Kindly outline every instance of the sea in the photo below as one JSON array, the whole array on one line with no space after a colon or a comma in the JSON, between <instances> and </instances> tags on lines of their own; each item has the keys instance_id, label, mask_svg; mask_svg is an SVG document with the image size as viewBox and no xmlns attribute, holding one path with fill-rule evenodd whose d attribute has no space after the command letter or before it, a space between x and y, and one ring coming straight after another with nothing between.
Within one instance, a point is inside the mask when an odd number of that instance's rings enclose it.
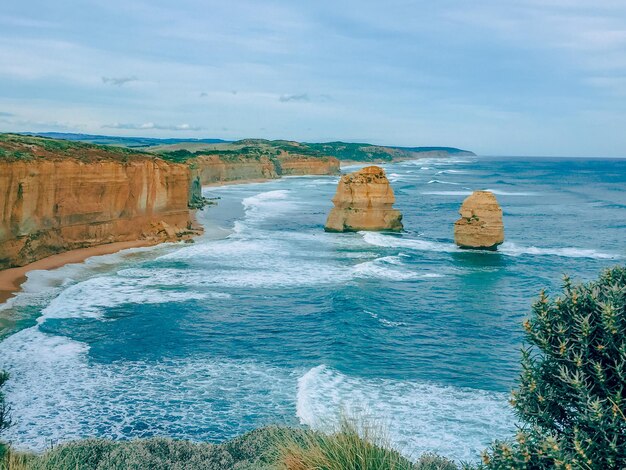
<instances>
[{"instance_id":1,"label":"sea","mask_svg":"<svg viewBox=\"0 0 626 470\"><path fill-rule=\"evenodd\" d=\"M557 296L566 274L578 282L592 280L605 268L626 262L626 160L466 156L410 161L383 165L393 188L406 231L399 233L325 233L323 228L339 178L335 176L289 177L268 182L204 188L203 193L218 203L196 214L207 231L192 244L167 244L101 256L54 270L30 272L22 293L0 307L0 366L11 373L7 394L15 424L2 437L20 448L42 450L65 441L89 437L127 439L160 436L217 443L265 425L305 426L331 431L344 419L379 428L392 445L412 459L428 450L459 461L474 461L491 441L512 436L518 423L508 401L520 371L520 349L524 342L522 323L542 290ZM453 244L453 226L463 199L478 188L492 191L503 208L506 240L497 252L461 251Z\"/></svg>"}]
</instances>

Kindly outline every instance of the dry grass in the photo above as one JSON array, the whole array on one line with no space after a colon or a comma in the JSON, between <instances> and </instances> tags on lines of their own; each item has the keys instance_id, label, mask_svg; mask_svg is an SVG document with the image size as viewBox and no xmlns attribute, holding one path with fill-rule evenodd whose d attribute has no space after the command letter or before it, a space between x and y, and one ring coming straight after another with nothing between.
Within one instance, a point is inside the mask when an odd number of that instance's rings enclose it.
<instances>
[{"instance_id":1,"label":"dry grass","mask_svg":"<svg viewBox=\"0 0 626 470\"><path fill-rule=\"evenodd\" d=\"M436 455L424 455L416 463L412 462L390 447L387 440L379 427L363 426L343 419L335 432L328 434L317 432L310 432L299 436L289 437L278 445L278 452L277 467L282 470L452 470L458 467L452 462Z\"/></svg>"}]
</instances>

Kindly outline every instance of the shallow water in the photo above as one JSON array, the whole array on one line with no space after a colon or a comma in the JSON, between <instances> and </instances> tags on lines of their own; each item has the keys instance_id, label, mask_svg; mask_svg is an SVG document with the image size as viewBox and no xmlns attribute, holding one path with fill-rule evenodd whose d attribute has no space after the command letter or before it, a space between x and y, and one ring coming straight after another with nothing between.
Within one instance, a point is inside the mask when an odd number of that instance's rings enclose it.
<instances>
[{"instance_id":1,"label":"shallow water","mask_svg":"<svg viewBox=\"0 0 626 470\"><path fill-rule=\"evenodd\" d=\"M401 235L376 233L326 234L322 228L338 178L334 177L287 178L267 183L205 189L206 195L222 199L198 217L218 225L191 245L168 245L94 258L83 264L31 274L22 294L1 309L0 366L12 371L9 395L16 423L6 436L20 447L41 449L54 442L90 436L126 438L160 435L216 442L268 423L331 426L342 412L384 425L393 443L410 457L429 449L456 459L473 459L492 439L509 436L515 422L506 402L518 372L521 323L541 288L557 292L564 272L583 280L594 278L601 269L626 260L626 160L465 158L448 160L436 159L386 165L407 230ZM463 198L475 189L491 189L503 205L507 240L498 253L458 251L452 242L452 226Z\"/></svg>"}]
</instances>

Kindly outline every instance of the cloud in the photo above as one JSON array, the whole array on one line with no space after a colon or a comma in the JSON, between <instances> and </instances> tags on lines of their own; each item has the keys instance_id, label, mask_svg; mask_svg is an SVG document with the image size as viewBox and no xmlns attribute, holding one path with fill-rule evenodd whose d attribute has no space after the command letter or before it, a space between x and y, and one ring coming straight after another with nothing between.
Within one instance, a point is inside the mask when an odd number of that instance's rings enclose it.
<instances>
[{"instance_id":1,"label":"cloud","mask_svg":"<svg viewBox=\"0 0 626 470\"><path fill-rule=\"evenodd\" d=\"M208 93L204 92L201 92L199 95L199 97L207 97L209 96Z\"/></svg>"},{"instance_id":2,"label":"cloud","mask_svg":"<svg viewBox=\"0 0 626 470\"><path fill-rule=\"evenodd\" d=\"M102 82L106 84L110 84L116 86L120 86L120 87L128 83L138 81L138 78L133 76L134 77L106 77L102 76Z\"/></svg>"},{"instance_id":3,"label":"cloud","mask_svg":"<svg viewBox=\"0 0 626 470\"><path fill-rule=\"evenodd\" d=\"M310 98L308 94L307 93L303 93L301 94L285 94L280 96L279 99L280 102L309 102Z\"/></svg>"},{"instance_id":4,"label":"cloud","mask_svg":"<svg viewBox=\"0 0 626 470\"><path fill-rule=\"evenodd\" d=\"M202 130L202 127L196 126L192 126L186 123L175 125L166 125L149 122L147 123L138 124L136 123L118 123L103 125L102 128L118 129L129 130L158 130L181 131L198 131Z\"/></svg>"},{"instance_id":5,"label":"cloud","mask_svg":"<svg viewBox=\"0 0 626 470\"><path fill-rule=\"evenodd\" d=\"M6 112L0 112L0 117L11 117L16 116L12 113Z\"/></svg>"}]
</instances>

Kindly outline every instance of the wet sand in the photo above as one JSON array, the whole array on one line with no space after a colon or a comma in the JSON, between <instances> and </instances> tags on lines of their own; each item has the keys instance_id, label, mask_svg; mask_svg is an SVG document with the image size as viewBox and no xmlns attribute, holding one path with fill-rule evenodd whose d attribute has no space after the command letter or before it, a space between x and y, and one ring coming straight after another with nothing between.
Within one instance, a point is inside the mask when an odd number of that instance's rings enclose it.
<instances>
[{"instance_id":1,"label":"wet sand","mask_svg":"<svg viewBox=\"0 0 626 470\"><path fill-rule=\"evenodd\" d=\"M156 242L149 240L136 240L132 241L119 242L68 251L47 257L24 266L4 270L0 270L0 303L4 303L15 294L20 291L22 283L26 281L28 272L35 270L49 270L58 268L71 263L80 263L93 256L112 254L124 249L142 247L154 245Z\"/></svg>"}]
</instances>

